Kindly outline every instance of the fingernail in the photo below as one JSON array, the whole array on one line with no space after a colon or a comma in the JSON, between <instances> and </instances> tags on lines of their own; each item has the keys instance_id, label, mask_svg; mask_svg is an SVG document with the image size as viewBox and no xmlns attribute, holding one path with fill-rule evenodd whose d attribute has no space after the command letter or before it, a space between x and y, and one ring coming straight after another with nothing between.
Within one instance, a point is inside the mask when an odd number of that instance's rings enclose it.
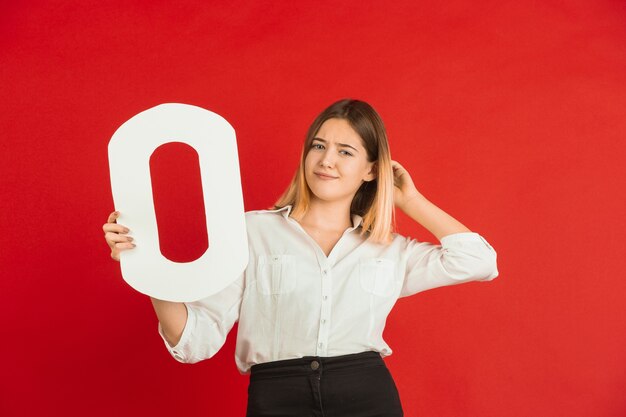
<instances>
[{"instance_id":1,"label":"fingernail","mask_svg":"<svg viewBox=\"0 0 626 417\"><path fill-rule=\"evenodd\" d=\"M124 233L128 233L129 231L130 230L126 228L125 230L124 228Z\"/></svg>"}]
</instances>

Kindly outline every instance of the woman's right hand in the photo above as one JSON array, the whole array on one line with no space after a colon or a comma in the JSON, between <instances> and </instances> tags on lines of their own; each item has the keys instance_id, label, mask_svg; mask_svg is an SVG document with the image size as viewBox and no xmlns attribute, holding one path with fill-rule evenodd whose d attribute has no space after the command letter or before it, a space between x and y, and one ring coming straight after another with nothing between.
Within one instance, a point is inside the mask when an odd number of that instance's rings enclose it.
<instances>
[{"instance_id":1,"label":"woman's right hand","mask_svg":"<svg viewBox=\"0 0 626 417\"><path fill-rule=\"evenodd\" d=\"M134 248L136 245L132 242L133 238L126 235L130 230L121 224L117 224L116 220L120 214L119 212L115 211L109 215L107 222L103 226L104 236L107 243L111 250L111 256L114 260L119 261L121 251Z\"/></svg>"}]
</instances>

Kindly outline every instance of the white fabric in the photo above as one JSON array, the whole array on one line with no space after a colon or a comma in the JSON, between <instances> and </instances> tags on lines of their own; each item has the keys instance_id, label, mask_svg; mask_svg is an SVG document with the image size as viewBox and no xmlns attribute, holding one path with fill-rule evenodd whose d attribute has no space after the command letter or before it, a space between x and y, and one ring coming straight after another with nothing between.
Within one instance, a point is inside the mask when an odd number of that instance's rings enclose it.
<instances>
[{"instance_id":1,"label":"white fabric","mask_svg":"<svg viewBox=\"0 0 626 417\"><path fill-rule=\"evenodd\" d=\"M248 374L253 364L308 356L335 356L371 350L379 352L383 358L393 353L382 337L386 319L397 299L437 287L478 280L489 281L498 276L496 252L484 238L475 232L464 232L443 236L440 246L395 234L391 245L371 244L358 234L362 218L357 215L352 215L353 227L348 228L327 258L319 246L289 214L291 206L277 210L261 210L246 212L246 219L250 256L247 268L235 282L219 293L195 302L186 303L188 319L179 342L173 348L167 343L159 323L158 330L170 354L181 363L193 363L212 357L223 345L227 335L235 322L239 321L235 358L240 374Z\"/></svg>"}]
</instances>

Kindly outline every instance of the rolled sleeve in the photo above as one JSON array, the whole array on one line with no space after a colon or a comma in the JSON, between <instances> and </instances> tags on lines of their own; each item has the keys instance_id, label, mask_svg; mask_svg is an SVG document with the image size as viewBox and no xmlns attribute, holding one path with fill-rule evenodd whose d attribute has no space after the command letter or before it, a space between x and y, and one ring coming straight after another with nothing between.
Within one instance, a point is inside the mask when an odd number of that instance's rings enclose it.
<instances>
[{"instance_id":1,"label":"rolled sleeve","mask_svg":"<svg viewBox=\"0 0 626 417\"><path fill-rule=\"evenodd\" d=\"M174 347L170 346L166 339L160 321L158 324L158 332L162 339L167 349L173 358L182 363L185 363L185 354L189 352L190 339L191 329L196 328L196 314L194 309L190 308L188 304L184 303L187 310L187 320L183 332L179 341Z\"/></svg>"},{"instance_id":2,"label":"rolled sleeve","mask_svg":"<svg viewBox=\"0 0 626 417\"><path fill-rule=\"evenodd\" d=\"M239 314L243 293L243 276L218 293L197 301L184 303L187 309L187 320L179 342L174 346L170 346L166 339L160 321L158 325L158 332L171 356L180 363L195 363L210 358L216 354L224 344L228 334L239 318Z\"/></svg>"},{"instance_id":3,"label":"rolled sleeve","mask_svg":"<svg viewBox=\"0 0 626 417\"><path fill-rule=\"evenodd\" d=\"M463 232L444 236L441 240L441 246L426 242L419 242L413 239L407 239L406 254L406 273L400 297L406 297L428 289L472 281L490 281L498 276L497 261L497 253L489 243L480 235L474 232Z\"/></svg>"}]
</instances>

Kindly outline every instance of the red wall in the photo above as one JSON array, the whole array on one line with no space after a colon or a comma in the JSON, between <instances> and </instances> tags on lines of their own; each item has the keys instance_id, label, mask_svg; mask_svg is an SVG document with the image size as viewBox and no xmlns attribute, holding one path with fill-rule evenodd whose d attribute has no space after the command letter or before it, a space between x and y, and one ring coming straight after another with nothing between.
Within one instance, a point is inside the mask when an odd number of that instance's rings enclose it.
<instances>
[{"instance_id":1,"label":"red wall","mask_svg":"<svg viewBox=\"0 0 626 417\"><path fill-rule=\"evenodd\" d=\"M500 275L495 281L442 288L400 300L389 318L385 336L395 353L386 360L397 383L407 416L539 416L626 416L626 351L624 217L626 110L626 4L621 1L396 1L392 7L372 2L209 2L10 2L0 11L0 151L1 275L0 298L1 343L0 416L133 416L138 415L243 416L249 378L238 374L234 362L235 328L216 357L194 365L181 365L168 355L157 332L157 321L148 298L130 288L121 277L118 264L110 259L101 228L113 206L108 173L107 144L114 131L131 116L165 101L199 105L223 116L236 128L246 210L261 209L273 203L295 170L304 133L315 115L334 100L348 96L367 100L381 113L389 132L393 158L408 168L420 192L488 241L498 250ZM176 242L170 249L184 255L203 239L187 227L186 210L170 201L169 233ZM401 232L430 242L437 240L422 227L401 216ZM192 187L191 174L161 186ZM160 178L176 174L176 158L170 158Z\"/></svg>"}]
</instances>

